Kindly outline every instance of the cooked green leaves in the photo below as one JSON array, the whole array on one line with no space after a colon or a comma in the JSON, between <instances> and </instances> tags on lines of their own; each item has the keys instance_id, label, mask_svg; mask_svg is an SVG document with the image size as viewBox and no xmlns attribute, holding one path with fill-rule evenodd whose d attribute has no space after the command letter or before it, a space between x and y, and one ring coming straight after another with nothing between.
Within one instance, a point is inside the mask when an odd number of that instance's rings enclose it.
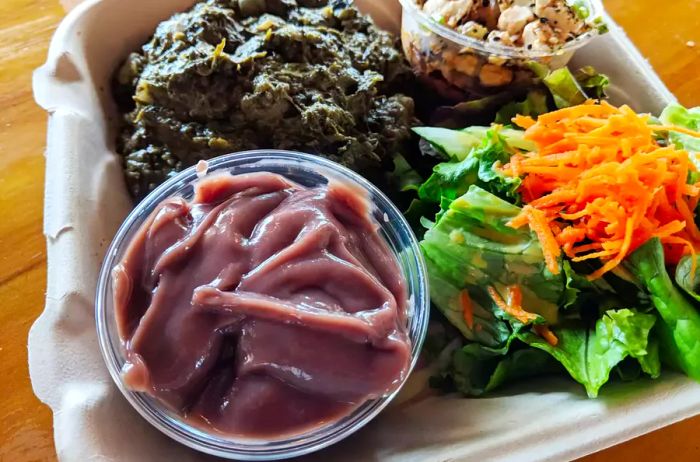
<instances>
[{"instance_id":1,"label":"cooked green leaves","mask_svg":"<svg viewBox=\"0 0 700 462\"><path fill-rule=\"evenodd\" d=\"M374 26L369 18L359 13L350 0L301 2L291 1L231 1L205 0L161 23L148 43L130 55L115 77L115 95L125 116L125 123L117 147L124 159L125 176L132 195L139 199L171 175L204 159L233 152L261 148L297 150L327 157L378 181L391 170L393 155L410 152L412 138L410 127L416 124L413 99L403 93L414 78L393 35Z\"/></svg>"}]
</instances>

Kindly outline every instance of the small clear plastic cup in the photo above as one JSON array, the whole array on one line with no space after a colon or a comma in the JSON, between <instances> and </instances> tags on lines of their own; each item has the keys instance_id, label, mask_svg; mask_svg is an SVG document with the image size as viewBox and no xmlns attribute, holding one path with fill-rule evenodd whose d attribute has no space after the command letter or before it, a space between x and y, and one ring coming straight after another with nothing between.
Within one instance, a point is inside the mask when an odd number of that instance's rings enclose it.
<instances>
[{"instance_id":1,"label":"small clear plastic cup","mask_svg":"<svg viewBox=\"0 0 700 462\"><path fill-rule=\"evenodd\" d=\"M208 161L208 172L228 172L235 174L263 171L278 173L300 184L310 187L325 184L329 178L336 178L356 185L366 191L371 202L373 216L379 225L379 232L395 256L407 282L408 298L408 331L411 342L412 359L409 370L400 386L389 395L368 401L338 420L297 435L276 440L242 439L228 439L216 433L204 431L187 423L182 417L151 396L130 390L124 383L121 372L125 359L122 342L118 334L114 310L111 273L113 268L121 259L130 241L141 225L160 202L172 196L180 196L189 199L194 195L193 185L198 179L197 167L191 167L165 182L138 204L119 229L106 254L99 277L96 299L96 321L99 343L105 362L114 381L122 393L139 414L159 430L178 442L202 452L221 457L240 460L267 460L289 458L309 453L331 445L358 430L375 417L397 394L416 363L427 331L429 312L429 295L425 266L417 240L401 213L383 193L361 176L340 165L321 157L295 152L272 150L259 150L226 155Z\"/></svg>"},{"instance_id":2,"label":"small clear plastic cup","mask_svg":"<svg viewBox=\"0 0 700 462\"><path fill-rule=\"evenodd\" d=\"M403 10L401 38L405 55L417 74L443 96L449 99L462 99L466 97L488 95L502 92L505 88L531 86L539 80L532 68L532 62L552 70L566 66L576 51L600 33L594 23L601 18L602 7L598 0L580 0L588 12L588 22L594 27L558 48L547 50L536 50L490 42L462 34L437 22L419 9L414 0L399 0Z\"/></svg>"}]
</instances>

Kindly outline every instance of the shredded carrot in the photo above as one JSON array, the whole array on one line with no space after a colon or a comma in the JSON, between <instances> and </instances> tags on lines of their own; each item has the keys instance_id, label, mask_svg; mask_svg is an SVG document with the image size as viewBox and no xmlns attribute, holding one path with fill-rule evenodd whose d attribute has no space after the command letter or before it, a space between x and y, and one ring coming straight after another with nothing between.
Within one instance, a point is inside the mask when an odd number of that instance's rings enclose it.
<instances>
[{"instance_id":1,"label":"shredded carrot","mask_svg":"<svg viewBox=\"0 0 700 462\"><path fill-rule=\"evenodd\" d=\"M635 249L652 237L658 237L664 245L667 263L675 265L683 255L692 254L700 247L700 230L695 223L694 212L700 200L700 182L688 185L688 179L697 169L687 151L657 144L655 133L659 131L673 131L700 138L700 133L681 127L649 125L650 116L636 113L627 106L615 107L605 102L589 102L540 115L536 121L519 115L512 120L525 130L525 138L538 146L534 152L517 154L517 162L504 165L501 170L504 174L522 177L520 192L525 203L521 213L508 223L513 229L528 225L539 240L547 268L554 274L559 274L559 259L562 253L576 261L598 258L602 267L588 276L597 279L616 267Z\"/></svg>"},{"instance_id":2,"label":"shredded carrot","mask_svg":"<svg viewBox=\"0 0 700 462\"><path fill-rule=\"evenodd\" d=\"M524 128L528 128L536 123L534 119L530 116L516 115L512 122L516 123L519 126Z\"/></svg>"},{"instance_id":3,"label":"shredded carrot","mask_svg":"<svg viewBox=\"0 0 700 462\"><path fill-rule=\"evenodd\" d=\"M548 270L553 274L559 274L560 269L558 260L561 254L561 249L556 241L546 215L542 210L526 205L521 214L526 217L531 229L536 233L542 247L543 253ZM520 222L516 216L510 223L514 228Z\"/></svg>"},{"instance_id":4,"label":"shredded carrot","mask_svg":"<svg viewBox=\"0 0 700 462\"><path fill-rule=\"evenodd\" d=\"M555 334L548 327L544 325L534 325L533 328L536 334L543 338L544 340L552 346L557 346L559 341Z\"/></svg>"},{"instance_id":5,"label":"shredded carrot","mask_svg":"<svg viewBox=\"0 0 700 462\"><path fill-rule=\"evenodd\" d=\"M467 326L470 330L473 329L474 324L473 311L473 306L467 290L462 290L460 294L460 305L462 310L463 318Z\"/></svg>"},{"instance_id":6,"label":"shredded carrot","mask_svg":"<svg viewBox=\"0 0 700 462\"><path fill-rule=\"evenodd\" d=\"M602 249L602 244L600 243L590 243L592 244L581 245L575 248L572 252L575 255L593 250L598 250ZM562 232L562 235L567 231L572 228L567 228L566 230ZM574 237L575 240L578 237Z\"/></svg>"},{"instance_id":7,"label":"shredded carrot","mask_svg":"<svg viewBox=\"0 0 700 462\"><path fill-rule=\"evenodd\" d=\"M511 306L522 307L522 292L520 287L516 285L511 285L506 288L507 298L508 305Z\"/></svg>"},{"instance_id":8,"label":"shredded carrot","mask_svg":"<svg viewBox=\"0 0 700 462\"><path fill-rule=\"evenodd\" d=\"M608 257L615 252L611 250L601 250L603 251L594 252L581 256L577 256L572 258L572 262L579 262L597 258Z\"/></svg>"},{"instance_id":9,"label":"shredded carrot","mask_svg":"<svg viewBox=\"0 0 700 462\"><path fill-rule=\"evenodd\" d=\"M651 128L656 131L672 131L691 136L700 138L700 133L684 127L656 125Z\"/></svg>"},{"instance_id":10,"label":"shredded carrot","mask_svg":"<svg viewBox=\"0 0 700 462\"><path fill-rule=\"evenodd\" d=\"M486 289L498 308L522 323L527 324L537 319L538 315L526 311L521 307L522 299L522 294L518 286L510 286L507 288L508 300L507 302L501 297L494 287L490 286Z\"/></svg>"},{"instance_id":11,"label":"shredded carrot","mask_svg":"<svg viewBox=\"0 0 700 462\"><path fill-rule=\"evenodd\" d=\"M509 221L508 225L516 229L528 224L528 214L524 212L522 212L514 218L513 219Z\"/></svg>"}]
</instances>

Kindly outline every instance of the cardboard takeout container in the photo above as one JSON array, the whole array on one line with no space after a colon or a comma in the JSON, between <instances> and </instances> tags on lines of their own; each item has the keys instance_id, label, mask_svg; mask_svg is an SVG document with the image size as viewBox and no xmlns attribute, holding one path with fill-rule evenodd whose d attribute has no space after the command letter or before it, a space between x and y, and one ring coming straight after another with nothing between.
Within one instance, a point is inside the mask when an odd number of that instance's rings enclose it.
<instances>
[{"instance_id":1,"label":"cardboard takeout container","mask_svg":"<svg viewBox=\"0 0 700 462\"><path fill-rule=\"evenodd\" d=\"M61 460L196 461L209 459L166 438L146 423L126 402L113 384L98 350L94 318L94 295L101 260L109 242L132 206L123 181L119 159L114 152L116 112L110 94L110 75L127 53L143 44L159 22L191 5L193 0L87 0L70 13L55 34L46 64L36 71L34 82L35 99L49 114L44 230L48 248L48 285L45 310L33 326L29 340L30 372L35 394L53 409L56 447ZM575 458L700 413L700 386L684 377L667 372L658 381L642 380L629 384L617 383L606 386L598 400L587 399L582 388L571 380L550 379L521 382L483 399L465 399L457 396L431 397L394 406L350 439L311 457L318 460L375 460L406 461L439 460L559 460ZM608 18L611 32L577 52L571 67L590 64L612 77L612 102L627 103L637 110L657 112L674 99L619 28ZM399 0L357 0L359 7L373 15L380 26L396 30L400 23ZM415 385L426 379L418 374L413 379Z\"/></svg>"}]
</instances>

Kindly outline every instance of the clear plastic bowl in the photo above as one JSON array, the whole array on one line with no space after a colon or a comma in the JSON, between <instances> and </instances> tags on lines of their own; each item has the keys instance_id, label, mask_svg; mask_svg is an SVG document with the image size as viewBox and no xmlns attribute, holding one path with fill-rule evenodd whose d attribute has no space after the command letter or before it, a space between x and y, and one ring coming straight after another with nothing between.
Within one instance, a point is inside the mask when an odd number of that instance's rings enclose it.
<instances>
[{"instance_id":1,"label":"clear plastic bowl","mask_svg":"<svg viewBox=\"0 0 700 462\"><path fill-rule=\"evenodd\" d=\"M599 33L596 26L558 48L550 50L530 50L524 47L512 46L489 42L464 35L439 23L420 10L414 0L399 0L403 8L401 38L404 51L415 72L448 99L462 99L466 96L496 94L511 86L528 87L539 81L531 67L532 63L537 63L553 70L563 67L568 63L577 49L585 45ZM598 0L581 0L589 12L587 22L593 22L601 17L602 7Z\"/></svg>"},{"instance_id":2,"label":"clear plastic bowl","mask_svg":"<svg viewBox=\"0 0 700 462\"><path fill-rule=\"evenodd\" d=\"M96 299L96 322L100 348L112 378L131 405L153 426L180 443L206 453L227 458L243 460L264 460L288 458L312 452L328 446L346 437L361 428L378 414L399 392L400 387L388 396L368 401L341 419L299 435L275 441L250 439L232 440L194 427L154 398L146 394L131 391L124 384L121 373L125 358L114 315L111 271L121 259L132 237L157 204L169 197L181 196L189 200L193 195L193 185L198 179L196 168L191 167L164 183L149 195L132 211L118 231L106 254L99 278ZM379 231L396 257L407 281L409 299L408 312L408 330L412 345L412 358L409 373L416 364L427 329L429 313L429 296L425 266L417 240L401 213L383 193L361 176L340 165L320 157L295 152L271 150L258 150L226 155L208 161L208 173L226 171L236 174L263 171L278 173L300 184L310 187L325 184L330 176L358 185L366 191L373 205L373 215L380 227Z\"/></svg>"}]
</instances>

